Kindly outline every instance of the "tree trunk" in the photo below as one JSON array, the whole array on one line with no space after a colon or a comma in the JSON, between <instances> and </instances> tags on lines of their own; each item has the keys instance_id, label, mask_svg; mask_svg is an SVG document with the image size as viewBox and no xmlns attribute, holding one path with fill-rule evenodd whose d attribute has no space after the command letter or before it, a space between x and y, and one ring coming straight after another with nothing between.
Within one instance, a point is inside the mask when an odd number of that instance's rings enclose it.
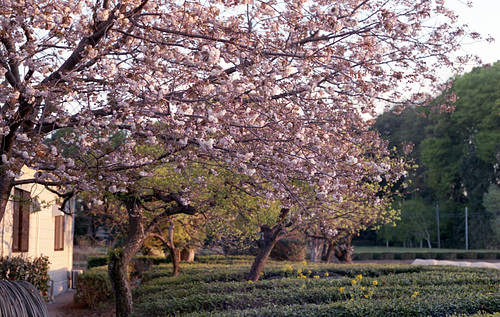
<instances>
[{"instance_id":1,"label":"tree trunk","mask_svg":"<svg viewBox=\"0 0 500 317\"><path fill-rule=\"evenodd\" d=\"M425 232L426 234L425 238L427 242L429 250L430 249L432 248L432 245L430 239L430 234L428 230L426 228Z\"/></svg>"},{"instance_id":2,"label":"tree trunk","mask_svg":"<svg viewBox=\"0 0 500 317\"><path fill-rule=\"evenodd\" d=\"M144 230L144 219L139 207L133 200L125 201L129 217L129 231L123 249L112 255L108 267L108 273L115 293L116 301L116 317L129 317L133 312L133 299L127 272L128 266L135 255L140 249L147 237Z\"/></svg>"},{"instance_id":3,"label":"tree trunk","mask_svg":"<svg viewBox=\"0 0 500 317\"><path fill-rule=\"evenodd\" d=\"M256 242L258 243L259 251L255 258L251 268L249 272L246 277L247 280L256 281L260 278L261 273L266 264L270 254L279 239L278 236L282 229L281 225L270 228L267 226L261 226L262 238Z\"/></svg>"},{"instance_id":4,"label":"tree trunk","mask_svg":"<svg viewBox=\"0 0 500 317\"><path fill-rule=\"evenodd\" d=\"M194 261L195 255L195 250L190 248L184 248L181 252L181 261L192 262Z\"/></svg>"},{"instance_id":5,"label":"tree trunk","mask_svg":"<svg viewBox=\"0 0 500 317\"><path fill-rule=\"evenodd\" d=\"M332 258L334 255L335 244L334 241L330 241L332 242L329 242L325 258L325 260L327 263L331 263L332 259Z\"/></svg>"},{"instance_id":6,"label":"tree trunk","mask_svg":"<svg viewBox=\"0 0 500 317\"><path fill-rule=\"evenodd\" d=\"M180 258L181 254L180 249L175 246L174 239L174 234L175 228L173 219L169 219L169 226L167 227L168 231L168 238L164 236L164 234L161 228L157 226L156 229L158 233L153 235L163 243L165 251L165 257L170 256L172 263L172 271L171 276L174 277L178 276L180 272ZM168 251L168 255L167 253L166 249Z\"/></svg>"},{"instance_id":7,"label":"tree trunk","mask_svg":"<svg viewBox=\"0 0 500 317\"><path fill-rule=\"evenodd\" d=\"M169 249L173 267L172 273L172 277L175 277L179 275L180 269L180 251L179 249L175 247L174 238L174 232L175 228L173 219L171 219L169 223L168 232L168 239L167 248Z\"/></svg>"},{"instance_id":8,"label":"tree trunk","mask_svg":"<svg viewBox=\"0 0 500 317\"><path fill-rule=\"evenodd\" d=\"M3 172L1 172L0 179L0 220L1 222L3 218L6 210L7 204L10 198L10 194L12 189L13 188L12 183L14 179L13 178L8 176ZM2 164L0 162L0 168L2 168Z\"/></svg>"},{"instance_id":9,"label":"tree trunk","mask_svg":"<svg viewBox=\"0 0 500 317\"><path fill-rule=\"evenodd\" d=\"M334 252L335 257L337 257L339 261L349 263L353 260L352 259L353 249L351 245L352 238L353 234L348 234L348 235L333 241L332 241L330 246L332 250L332 252Z\"/></svg>"},{"instance_id":10,"label":"tree trunk","mask_svg":"<svg viewBox=\"0 0 500 317\"><path fill-rule=\"evenodd\" d=\"M166 244L166 248L168 249L170 257L172 261L172 272L171 276L174 277L178 276L180 272L180 250L177 249L177 248L169 246L170 245Z\"/></svg>"},{"instance_id":11,"label":"tree trunk","mask_svg":"<svg viewBox=\"0 0 500 317\"><path fill-rule=\"evenodd\" d=\"M115 254L113 254L108 265L108 272L110 280L112 284L116 299L116 316L123 317L130 316L133 312L133 302L131 290L127 273L127 269L129 261L126 260L126 258L122 252L118 252Z\"/></svg>"},{"instance_id":12,"label":"tree trunk","mask_svg":"<svg viewBox=\"0 0 500 317\"><path fill-rule=\"evenodd\" d=\"M319 239L312 239L310 243L311 253L310 257L310 261L314 263L322 261L321 260L322 252L324 245L324 244L323 240Z\"/></svg>"}]
</instances>

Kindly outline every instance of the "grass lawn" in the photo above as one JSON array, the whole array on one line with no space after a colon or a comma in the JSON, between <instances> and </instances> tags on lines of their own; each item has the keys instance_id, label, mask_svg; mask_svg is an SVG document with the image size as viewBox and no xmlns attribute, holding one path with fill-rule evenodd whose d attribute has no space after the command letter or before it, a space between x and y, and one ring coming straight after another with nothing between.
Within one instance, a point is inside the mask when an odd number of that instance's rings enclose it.
<instances>
[{"instance_id":1,"label":"grass lawn","mask_svg":"<svg viewBox=\"0 0 500 317\"><path fill-rule=\"evenodd\" d=\"M155 266L143 276L142 284L134 290L137 316L269 316L437 316L500 316L500 284L500 270L478 268L361 264L329 264L274 262L268 264L261 281L249 282L244 280L245 273L249 270L251 259L234 257L228 259L214 258L204 263L183 263L181 276L174 278L169 277L170 269L168 265Z\"/></svg>"}]
</instances>

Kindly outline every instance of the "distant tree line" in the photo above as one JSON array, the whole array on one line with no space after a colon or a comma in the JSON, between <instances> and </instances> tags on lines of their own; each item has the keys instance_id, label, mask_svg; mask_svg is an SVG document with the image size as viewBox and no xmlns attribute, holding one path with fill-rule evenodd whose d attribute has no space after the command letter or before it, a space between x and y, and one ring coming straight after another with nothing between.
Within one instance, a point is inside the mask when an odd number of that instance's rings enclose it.
<instances>
[{"instance_id":1,"label":"distant tree line","mask_svg":"<svg viewBox=\"0 0 500 317\"><path fill-rule=\"evenodd\" d=\"M378 243L402 246L465 248L465 208L468 208L468 248L497 248L500 240L500 195L499 180L500 144L500 61L493 65L474 69L468 73L454 78L450 89L434 100L435 109L415 107L408 107L399 114L388 111L377 118L374 127L382 136L390 141L390 147L395 147L402 153L404 147L413 144L413 151L408 155L415 165L406 177L405 182L404 197L395 203L401 214L396 226L386 226L379 229L375 234L365 234L365 238L377 239ZM443 97L451 92L458 97L454 111L448 112L439 110L447 108L447 99ZM440 242L438 245L438 213Z\"/></svg>"}]
</instances>

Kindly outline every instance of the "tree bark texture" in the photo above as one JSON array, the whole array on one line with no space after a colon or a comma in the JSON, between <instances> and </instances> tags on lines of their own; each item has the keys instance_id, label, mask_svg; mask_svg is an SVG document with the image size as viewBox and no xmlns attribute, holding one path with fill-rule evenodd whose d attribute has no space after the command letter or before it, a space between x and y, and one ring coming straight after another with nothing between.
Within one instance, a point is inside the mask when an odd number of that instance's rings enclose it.
<instances>
[{"instance_id":1,"label":"tree bark texture","mask_svg":"<svg viewBox=\"0 0 500 317\"><path fill-rule=\"evenodd\" d=\"M261 226L262 238L256 242L258 243L259 251L255 258L251 268L249 272L246 277L247 280L256 281L260 278L261 273L266 264L270 254L279 239L279 234L283 228L281 226L277 226L270 228L267 226Z\"/></svg>"},{"instance_id":2,"label":"tree bark texture","mask_svg":"<svg viewBox=\"0 0 500 317\"><path fill-rule=\"evenodd\" d=\"M321 261L322 253L324 245L324 240L320 239L312 239L310 243L311 254L310 255L310 261L314 263L319 262Z\"/></svg>"},{"instance_id":3,"label":"tree bark texture","mask_svg":"<svg viewBox=\"0 0 500 317\"><path fill-rule=\"evenodd\" d=\"M180 250L174 247L172 247L167 244L166 246L169 252L172 262L172 272L171 276L174 277L178 276L180 272Z\"/></svg>"},{"instance_id":4,"label":"tree bark texture","mask_svg":"<svg viewBox=\"0 0 500 317\"><path fill-rule=\"evenodd\" d=\"M325 260L327 263L331 263L332 262L332 258L334 255L335 243L334 241L330 241L328 244L327 252L326 253Z\"/></svg>"},{"instance_id":5,"label":"tree bark texture","mask_svg":"<svg viewBox=\"0 0 500 317\"><path fill-rule=\"evenodd\" d=\"M13 186L12 184L13 178L4 174L0 176L0 222L3 218L6 210L7 204L10 198L10 194Z\"/></svg>"},{"instance_id":6,"label":"tree bark texture","mask_svg":"<svg viewBox=\"0 0 500 317\"><path fill-rule=\"evenodd\" d=\"M147 236L145 232L144 220L139 207L135 202L131 201L126 203L127 209L129 216L129 230L128 235L122 250L118 251L112 255L108 268L108 273L115 293L116 301L116 317L129 317L133 312L133 300L127 272L127 268L133 258L141 248Z\"/></svg>"},{"instance_id":7,"label":"tree bark texture","mask_svg":"<svg viewBox=\"0 0 500 317\"><path fill-rule=\"evenodd\" d=\"M193 262L195 257L195 253L196 253L194 249L188 248L184 248L181 252L181 261L192 262Z\"/></svg>"}]
</instances>

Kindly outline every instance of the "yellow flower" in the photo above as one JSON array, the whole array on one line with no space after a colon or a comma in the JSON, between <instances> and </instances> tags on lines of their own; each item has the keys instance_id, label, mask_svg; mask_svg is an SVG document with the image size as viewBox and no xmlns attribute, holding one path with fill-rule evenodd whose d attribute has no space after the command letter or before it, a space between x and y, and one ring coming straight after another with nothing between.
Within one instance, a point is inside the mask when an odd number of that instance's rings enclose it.
<instances>
[{"instance_id":1,"label":"yellow flower","mask_svg":"<svg viewBox=\"0 0 500 317\"><path fill-rule=\"evenodd\" d=\"M361 287L361 290L364 291L365 289L365 287Z\"/></svg>"},{"instance_id":2,"label":"yellow flower","mask_svg":"<svg viewBox=\"0 0 500 317\"><path fill-rule=\"evenodd\" d=\"M369 298L369 295L364 295L365 298Z\"/></svg>"},{"instance_id":3,"label":"yellow flower","mask_svg":"<svg viewBox=\"0 0 500 317\"><path fill-rule=\"evenodd\" d=\"M306 287L306 285L304 283L301 287L302 289Z\"/></svg>"},{"instance_id":4,"label":"yellow flower","mask_svg":"<svg viewBox=\"0 0 500 317\"><path fill-rule=\"evenodd\" d=\"M329 273L327 272L323 275L326 277L330 276L329 275Z\"/></svg>"},{"instance_id":5,"label":"yellow flower","mask_svg":"<svg viewBox=\"0 0 500 317\"><path fill-rule=\"evenodd\" d=\"M375 286L379 285L377 284L379 283L375 280L371 283Z\"/></svg>"},{"instance_id":6,"label":"yellow flower","mask_svg":"<svg viewBox=\"0 0 500 317\"><path fill-rule=\"evenodd\" d=\"M317 275L313 276L314 279L318 279L321 278Z\"/></svg>"},{"instance_id":7,"label":"yellow flower","mask_svg":"<svg viewBox=\"0 0 500 317\"><path fill-rule=\"evenodd\" d=\"M308 272L308 275L311 275L312 273L312 271L310 269Z\"/></svg>"},{"instance_id":8,"label":"yellow flower","mask_svg":"<svg viewBox=\"0 0 500 317\"><path fill-rule=\"evenodd\" d=\"M304 261L303 260L302 265L307 265L307 263L308 262Z\"/></svg>"},{"instance_id":9,"label":"yellow flower","mask_svg":"<svg viewBox=\"0 0 500 317\"><path fill-rule=\"evenodd\" d=\"M355 279L351 281L351 284L354 285L357 283L357 279L356 281Z\"/></svg>"},{"instance_id":10,"label":"yellow flower","mask_svg":"<svg viewBox=\"0 0 500 317\"><path fill-rule=\"evenodd\" d=\"M297 272L299 274L303 273L302 272L302 269L298 269Z\"/></svg>"},{"instance_id":11,"label":"yellow flower","mask_svg":"<svg viewBox=\"0 0 500 317\"><path fill-rule=\"evenodd\" d=\"M362 280L362 275L356 275L356 279Z\"/></svg>"},{"instance_id":12,"label":"yellow flower","mask_svg":"<svg viewBox=\"0 0 500 317\"><path fill-rule=\"evenodd\" d=\"M344 287L340 287L339 290L342 294L343 293L345 289Z\"/></svg>"},{"instance_id":13,"label":"yellow flower","mask_svg":"<svg viewBox=\"0 0 500 317\"><path fill-rule=\"evenodd\" d=\"M252 280L248 280L248 283L253 283L253 281Z\"/></svg>"},{"instance_id":14,"label":"yellow flower","mask_svg":"<svg viewBox=\"0 0 500 317\"><path fill-rule=\"evenodd\" d=\"M419 294L420 293L415 291L411 296L411 298L416 298Z\"/></svg>"}]
</instances>

